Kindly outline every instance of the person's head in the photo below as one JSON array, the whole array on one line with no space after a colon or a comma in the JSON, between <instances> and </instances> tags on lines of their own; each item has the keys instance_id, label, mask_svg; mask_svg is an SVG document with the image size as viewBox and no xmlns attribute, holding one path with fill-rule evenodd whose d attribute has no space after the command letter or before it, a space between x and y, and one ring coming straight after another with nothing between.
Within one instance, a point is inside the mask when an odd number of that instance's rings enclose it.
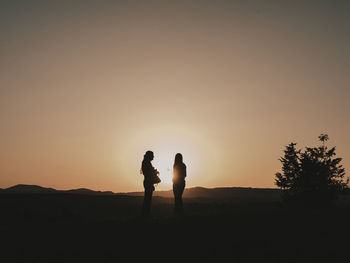
<instances>
[{"instance_id":1,"label":"person's head","mask_svg":"<svg viewBox=\"0 0 350 263\"><path fill-rule=\"evenodd\" d=\"M177 153L175 156L175 161L174 162L175 164L179 164L183 162L183 157L181 153Z\"/></svg>"},{"instance_id":2,"label":"person's head","mask_svg":"<svg viewBox=\"0 0 350 263\"><path fill-rule=\"evenodd\" d=\"M151 151L147 151L144 156L144 160L151 161L153 160L154 156L153 152Z\"/></svg>"}]
</instances>

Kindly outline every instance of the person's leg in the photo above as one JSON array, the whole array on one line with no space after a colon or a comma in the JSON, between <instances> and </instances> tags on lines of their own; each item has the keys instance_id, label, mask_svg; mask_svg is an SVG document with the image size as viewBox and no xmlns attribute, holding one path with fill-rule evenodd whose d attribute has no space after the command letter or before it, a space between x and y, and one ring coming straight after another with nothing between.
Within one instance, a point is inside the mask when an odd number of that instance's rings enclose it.
<instances>
[{"instance_id":1,"label":"person's leg","mask_svg":"<svg viewBox=\"0 0 350 263\"><path fill-rule=\"evenodd\" d=\"M177 185L175 184L173 185L174 201L174 211L176 212L178 209L178 192Z\"/></svg>"},{"instance_id":2,"label":"person's leg","mask_svg":"<svg viewBox=\"0 0 350 263\"><path fill-rule=\"evenodd\" d=\"M150 187L148 194L148 212L149 214L151 210L151 206L153 191L154 190Z\"/></svg>"},{"instance_id":3,"label":"person's leg","mask_svg":"<svg viewBox=\"0 0 350 263\"><path fill-rule=\"evenodd\" d=\"M145 189L144 194L143 206L142 210L142 214L144 215L146 214L148 209L147 208L148 204L146 203L148 203L147 198L148 200L148 193L147 189Z\"/></svg>"},{"instance_id":4,"label":"person's leg","mask_svg":"<svg viewBox=\"0 0 350 263\"><path fill-rule=\"evenodd\" d=\"M174 194L175 202L174 211L177 213L181 213L182 211L182 195L183 191L182 186L181 184L176 184L174 187Z\"/></svg>"},{"instance_id":5,"label":"person's leg","mask_svg":"<svg viewBox=\"0 0 350 263\"><path fill-rule=\"evenodd\" d=\"M183 210L183 202L182 197L184 190L185 186L184 182L183 185L182 183L180 187L179 185L179 191L178 196L179 196L178 200L179 198L178 204L179 208L179 212L181 212L182 214Z\"/></svg>"},{"instance_id":6,"label":"person's leg","mask_svg":"<svg viewBox=\"0 0 350 263\"><path fill-rule=\"evenodd\" d=\"M150 213L151 201L152 193L149 189L145 189L144 204L143 213L144 215L148 215Z\"/></svg>"},{"instance_id":7,"label":"person's leg","mask_svg":"<svg viewBox=\"0 0 350 263\"><path fill-rule=\"evenodd\" d=\"M152 186L147 185L143 185L145 186L144 200L143 207L143 215L148 215L150 213L151 205L152 195L153 191Z\"/></svg>"}]
</instances>

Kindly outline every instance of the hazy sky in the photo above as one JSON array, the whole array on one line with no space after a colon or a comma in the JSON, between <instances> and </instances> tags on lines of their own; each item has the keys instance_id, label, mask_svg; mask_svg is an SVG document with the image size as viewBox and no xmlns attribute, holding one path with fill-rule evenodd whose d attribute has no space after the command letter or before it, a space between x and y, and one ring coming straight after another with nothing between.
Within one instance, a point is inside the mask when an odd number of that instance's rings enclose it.
<instances>
[{"instance_id":1,"label":"hazy sky","mask_svg":"<svg viewBox=\"0 0 350 263\"><path fill-rule=\"evenodd\" d=\"M285 145L293 141L301 147L318 145L317 136L321 133L328 133L330 137L329 146L335 145L345 167L350 168L350 103L350 1L101 1L0 1L0 132L0 187L8 187L19 183L34 184L61 189L85 187L96 190L127 191L142 190L142 176L138 173L145 150L154 150L154 165L161 170L163 182L157 189L170 189L169 179L175 153L181 152L188 167L187 186L233 186L274 187L274 174L281 166L278 160Z\"/></svg>"}]
</instances>

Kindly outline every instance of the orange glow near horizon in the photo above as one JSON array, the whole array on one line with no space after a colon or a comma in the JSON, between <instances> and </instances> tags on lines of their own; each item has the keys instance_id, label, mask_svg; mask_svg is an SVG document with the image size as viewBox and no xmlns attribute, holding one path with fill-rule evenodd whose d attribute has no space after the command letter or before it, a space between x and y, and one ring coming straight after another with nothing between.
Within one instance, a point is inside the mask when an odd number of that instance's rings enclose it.
<instances>
[{"instance_id":1,"label":"orange glow near horizon","mask_svg":"<svg viewBox=\"0 0 350 263\"><path fill-rule=\"evenodd\" d=\"M125 163L124 170L125 174L132 174L135 168L140 169L143 154L148 150L154 151L154 159L152 162L154 166L160 173L160 177L162 181L157 187L158 190L170 189L172 185L172 172L175 154L180 153L183 155L184 161L187 167L188 176L187 181L187 185L195 186L202 183L199 181L205 178L200 178L199 174L204 172L200 167L205 167L203 164L208 156L205 154L206 144L202 134L197 136L194 134L192 129L181 129L181 125L177 125L167 124L169 125L160 126L155 129L141 129L134 133L130 133L121 148L125 149L123 156L119 163ZM142 183L141 176L140 178L132 178L138 180L137 185Z\"/></svg>"},{"instance_id":2,"label":"orange glow near horizon","mask_svg":"<svg viewBox=\"0 0 350 263\"><path fill-rule=\"evenodd\" d=\"M142 177L139 172L144 153L148 150L155 152L153 164L161 173L162 183L157 186L158 190L171 189L172 166L176 152L182 153L188 170L186 186L221 187L225 186L260 187L274 187L274 175L281 167L278 159L283 153L284 146L293 141L301 148L318 144L317 136L323 132L330 135L329 146L335 146L345 168L350 166L350 125L349 120L350 76L349 72L350 46L348 4L308 3L293 1L276 1L273 5L264 1L135 1L78 1L73 5L65 1L30 2L23 4L11 0L0 9L0 44L0 126L0 189L18 184L33 184L60 189L84 188L122 192L143 190Z\"/></svg>"}]
</instances>

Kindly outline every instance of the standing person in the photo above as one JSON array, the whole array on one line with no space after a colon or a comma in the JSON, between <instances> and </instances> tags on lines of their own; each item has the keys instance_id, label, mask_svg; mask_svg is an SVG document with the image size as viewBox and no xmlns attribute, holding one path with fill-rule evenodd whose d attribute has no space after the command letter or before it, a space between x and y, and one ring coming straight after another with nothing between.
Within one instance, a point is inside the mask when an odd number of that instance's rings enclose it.
<instances>
[{"instance_id":1,"label":"standing person","mask_svg":"<svg viewBox=\"0 0 350 263\"><path fill-rule=\"evenodd\" d=\"M156 183L154 179L159 173L153 166L151 162L154 158L154 155L152 151L147 151L144 156L142 163L141 169L141 173L144 175L144 179L143 183L145 191L144 193L144 197L142 213L145 217L146 216L150 214L151 203L153 191L155 190L154 185L154 183Z\"/></svg>"},{"instance_id":2,"label":"standing person","mask_svg":"<svg viewBox=\"0 0 350 263\"><path fill-rule=\"evenodd\" d=\"M175 155L175 159L173 167L173 190L175 202L174 211L178 214L182 214L183 212L183 206L182 195L184 191L185 187L186 167L186 166L183 162L183 158L182 154L178 153Z\"/></svg>"}]
</instances>

